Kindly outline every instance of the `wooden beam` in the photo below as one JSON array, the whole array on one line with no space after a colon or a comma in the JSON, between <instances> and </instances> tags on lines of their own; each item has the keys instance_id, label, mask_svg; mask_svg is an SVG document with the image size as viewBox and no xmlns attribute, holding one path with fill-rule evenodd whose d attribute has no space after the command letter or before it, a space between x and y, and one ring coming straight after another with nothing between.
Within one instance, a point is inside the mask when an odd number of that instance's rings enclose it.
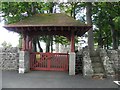
<instances>
[{"instance_id":1,"label":"wooden beam","mask_svg":"<svg viewBox=\"0 0 120 90\"><path fill-rule=\"evenodd\" d=\"M26 49L26 36L27 35L23 34L22 45L22 51L25 51Z\"/></svg>"},{"instance_id":2,"label":"wooden beam","mask_svg":"<svg viewBox=\"0 0 120 90\"><path fill-rule=\"evenodd\" d=\"M26 50L29 50L29 37L30 36L26 35Z\"/></svg>"},{"instance_id":3,"label":"wooden beam","mask_svg":"<svg viewBox=\"0 0 120 90\"><path fill-rule=\"evenodd\" d=\"M74 32L72 32L71 35L71 52L74 52L75 50L75 46L74 48L75 44L75 39Z\"/></svg>"},{"instance_id":4,"label":"wooden beam","mask_svg":"<svg viewBox=\"0 0 120 90\"><path fill-rule=\"evenodd\" d=\"M29 39L29 51L32 52L32 36L30 36Z\"/></svg>"}]
</instances>

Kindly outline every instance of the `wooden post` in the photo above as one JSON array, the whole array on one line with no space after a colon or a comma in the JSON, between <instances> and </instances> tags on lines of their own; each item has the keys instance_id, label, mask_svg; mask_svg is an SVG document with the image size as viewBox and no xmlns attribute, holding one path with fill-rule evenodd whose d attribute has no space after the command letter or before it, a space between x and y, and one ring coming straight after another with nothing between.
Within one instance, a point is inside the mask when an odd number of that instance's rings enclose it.
<instances>
[{"instance_id":1,"label":"wooden post","mask_svg":"<svg viewBox=\"0 0 120 90\"><path fill-rule=\"evenodd\" d=\"M75 40L74 33L73 31L71 34L71 52L69 54L69 75L75 75L75 59L76 55L75 57L75 51L74 53L75 49L74 45L75 43L75 42L74 38Z\"/></svg>"},{"instance_id":2,"label":"wooden post","mask_svg":"<svg viewBox=\"0 0 120 90\"><path fill-rule=\"evenodd\" d=\"M29 50L32 51L32 37L29 37Z\"/></svg>"},{"instance_id":3,"label":"wooden post","mask_svg":"<svg viewBox=\"0 0 120 90\"><path fill-rule=\"evenodd\" d=\"M75 50L75 46L74 48L75 42L74 38L75 40L74 33L73 31L71 34L71 52L74 52Z\"/></svg>"},{"instance_id":4,"label":"wooden post","mask_svg":"<svg viewBox=\"0 0 120 90\"><path fill-rule=\"evenodd\" d=\"M26 49L26 36L27 35L23 34L22 45L22 51L25 51Z\"/></svg>"},{"instance_id":5,"label":"wooden post","mask_svg":"<svg viewBox=\"0 0 120 90\"><path fill-rule=\"evenodd\" d=\"M29 36L27 34L26 39L26 50L29 50Z\"/></svg>"}]
</instances>

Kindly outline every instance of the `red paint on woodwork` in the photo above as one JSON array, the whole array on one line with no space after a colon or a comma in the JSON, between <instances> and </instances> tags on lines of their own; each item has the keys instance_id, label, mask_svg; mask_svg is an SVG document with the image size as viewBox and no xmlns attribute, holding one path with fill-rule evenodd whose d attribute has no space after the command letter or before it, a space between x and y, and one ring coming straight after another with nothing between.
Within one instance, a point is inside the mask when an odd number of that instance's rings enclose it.
<instances>
[{"instance_id":1,"label":"red paint on woodwork","mask_svg":"<svg viewBox=\"0 0 120 90\"><path fill-rule=\"evenodd\" d=\"M74 36L74 33L72 33L71 36L71 52L74 52L75 50L74 46L75 42L74 38L75 40Z\"/></svg>"},{"instance_id":2,"label":"red paint on woodwork","mask_svg":"<svg viewBox=\"0 0 120 90\"><path fill-rule=\"evenodd\" d=\"M22 51L25 51L26 49L26 36L27 35L23 34L22 45Z\"/></svg>"},{"instance_id":3,"label":"red paint on woodwork","mask_svg":"<svg viewBox=\"0 0 120 90\"><path fill-rule=\"evenodd\" d=\"M30 69L33 70L46 70L61 71L68 71L68 54L66 53L43 53L35 52L37 53L33 52L30 54ZM40 54L40 58L39 59L37 58L36 60L36 55L38 55L39 56Z\"/></svg>"}]
</instances>

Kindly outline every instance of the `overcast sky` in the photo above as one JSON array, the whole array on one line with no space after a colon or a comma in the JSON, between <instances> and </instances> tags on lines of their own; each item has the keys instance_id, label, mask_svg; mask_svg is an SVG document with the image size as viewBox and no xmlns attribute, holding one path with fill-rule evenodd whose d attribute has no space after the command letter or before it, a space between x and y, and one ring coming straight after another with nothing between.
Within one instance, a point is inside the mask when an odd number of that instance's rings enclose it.
<instances>
[{"instance_id":1,"label":"overcast sky","mask_svg":"<svg viewBox=\"0 0 120 90\"><path fill-rule=\"evenodd\" d=\"M13 47L17 46L18 45L19 35L16 33L10 32L4 28L3 29L4 22L1 20L0 21L0 46L1 48L1 44L5 41L8 43L11 43ZM0 20L1 19L3 18L0 18Z\"/></svg>"}]
</instances>

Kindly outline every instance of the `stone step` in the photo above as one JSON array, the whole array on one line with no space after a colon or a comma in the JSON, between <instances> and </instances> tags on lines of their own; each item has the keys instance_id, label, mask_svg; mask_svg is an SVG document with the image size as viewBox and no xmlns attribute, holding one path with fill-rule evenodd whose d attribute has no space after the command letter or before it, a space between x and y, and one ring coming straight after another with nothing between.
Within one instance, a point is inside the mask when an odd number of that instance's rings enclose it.
<instances>
[{"instance_id":1,"label":"stone step","mask_svg":"<svg viewBox=\"0 0 120 90\"><path fill-rule=\"evenodd\" d=\"M99 67L100 68L93 68L94 73L103 73L104 72L103 68Z\"/></svg>"},{"instance_id":2,"label":"stone step","mask_svg":"<svg viewBox=\"0 0 120 90\"><path fill-rule=\"evenodd\" d=\"M90 56L98 56L100 54L97 52L92 52L91 51Z\"/></svg>"},{"instance_id":3,"label":"stone step","mask_svg":"<svg viewBox=\"0 0 120 90\"><path fill-rule=\"evenodd\" d=\"M106 74L102 73L94 73L94 75L99 76L104 76Z\"/></svg>"},{"instance_id":4,"label":"stone step","mask_svg":"<svg viewBox=\"0 0 120 90\"><path fill-rule=\"evenodd\" d=\"M93 68L102 67L102 64L97 62L93 63L92 62L92 66Z\"/></svg>"},{"instance_id":5,"label":"stone step","mask_svg":"<svg viewBox=\"0 0 120 90\"><path fill-rule=\"evenodd\" d=\"M91 57L91 61L94 62L100 62L100 57Z\"/></svg>"}]
</instances>

